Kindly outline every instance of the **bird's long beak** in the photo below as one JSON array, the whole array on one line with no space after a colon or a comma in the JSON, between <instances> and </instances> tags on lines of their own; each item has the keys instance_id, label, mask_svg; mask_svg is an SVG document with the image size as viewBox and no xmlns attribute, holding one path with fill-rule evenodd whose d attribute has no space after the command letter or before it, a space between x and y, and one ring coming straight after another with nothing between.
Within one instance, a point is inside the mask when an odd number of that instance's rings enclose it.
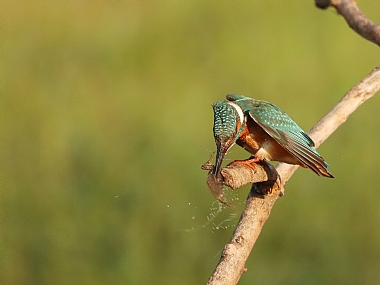
<instances>
[{"instance_id":1,"label":"bird's long beak","mask_svg":"<svg viewBox=\"0 0 380 285\"><path fill-rule=\"evenodd\" d=\"M216 177L220 176L220 172L222 163L226 152L227 150L222 145L219 141L217 144L217 150L215 166L214 165L213 173L215 176Z\"/></svg>"}]
</instances>

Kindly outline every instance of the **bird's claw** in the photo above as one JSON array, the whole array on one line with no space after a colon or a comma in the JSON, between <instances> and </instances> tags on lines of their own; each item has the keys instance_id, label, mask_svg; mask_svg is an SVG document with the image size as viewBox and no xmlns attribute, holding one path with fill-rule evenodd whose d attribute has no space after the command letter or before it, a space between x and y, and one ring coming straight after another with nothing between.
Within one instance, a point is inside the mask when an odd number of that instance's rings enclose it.
<instances>
[{"instance_id":1,"label":"bird's claw","mask_svg":"<svg viewBox=\"0 0 380 285\"><path fill-rule=\"evenodd\" d=\"M228 166L235 164L245 165L253 170L255 170L255 165L254 167L253 163L257 163L261 161L259 158L253 156L248 159L244 160L236 160L228 164Z\"/></svg>"}]
</instances>

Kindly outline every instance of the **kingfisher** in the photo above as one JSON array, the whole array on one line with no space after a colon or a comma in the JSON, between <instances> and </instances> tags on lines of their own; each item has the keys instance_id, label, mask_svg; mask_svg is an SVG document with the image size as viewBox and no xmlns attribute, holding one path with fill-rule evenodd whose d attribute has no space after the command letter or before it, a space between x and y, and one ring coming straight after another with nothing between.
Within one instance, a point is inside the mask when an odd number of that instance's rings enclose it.
<instances>
[{"instance_id":1,"label":"kingfisher","mask_svg":"<svg viewBox=\"0 0 380 285\"><path fill-rule=\"evenodd\" d=\"M313 141L287 114L274 104L264 101L250 98L235 94L228 94L225 101L218 101L213 104L214 116L214 121L213 132L217 148L216 161L213 171L215 177L219 177L222 162L226 153L235 143L240 146L253 155L250 159L232 162L245 164L254 169L252 163L266 160L282 162L301 166L310 169L318 175L326 177L333 178L333 176L327 169L328 165L314 147L315 145Z\"/></svg>"}]
</instances>

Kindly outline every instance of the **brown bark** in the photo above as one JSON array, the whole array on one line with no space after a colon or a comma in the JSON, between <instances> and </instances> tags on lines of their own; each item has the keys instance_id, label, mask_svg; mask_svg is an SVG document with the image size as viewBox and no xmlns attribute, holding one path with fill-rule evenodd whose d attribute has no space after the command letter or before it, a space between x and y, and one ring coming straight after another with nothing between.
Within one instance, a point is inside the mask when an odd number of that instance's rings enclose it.
<instances>
[{"instance_id":1,"label":"brown bark","mask_svg":"<svg viewBox=\"0 0 380 285\"><path fill-rule=\"evenodd\" d=\"M325 9L331 6L335 8L339 14L343 16L350 28L366 39L380 46L380 26L372 21L365 17L364 13L358 8L355 1L351 0L315 0L316 6L322 9Z\"/></svg>"}]
</instances>

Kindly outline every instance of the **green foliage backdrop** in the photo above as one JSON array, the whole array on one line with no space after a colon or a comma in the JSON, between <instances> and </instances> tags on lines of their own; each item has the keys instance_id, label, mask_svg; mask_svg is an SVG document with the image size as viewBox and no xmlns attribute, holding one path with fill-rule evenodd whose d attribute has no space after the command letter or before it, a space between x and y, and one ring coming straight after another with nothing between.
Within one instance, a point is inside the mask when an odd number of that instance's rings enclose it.
<instances>
[{"instance_id":1,"label":"green foliage backdrop","mask_svg":"<svg viewBox=\"0 0 380 285\"><path fill-rule=\"evenodd\" d=\"M1 284L204 284L215 266L237 220L226 221L219 231L213 223L206 224L217 206L205 183L206 173L199 168L215 149L212 133L212 103L232 92L273 102L290 114L305 130L309 129L357 82L380 63L379 48L355 34L335 11L320 11L310 1L1 1L1 177ZM287 186L286 195L278 201L246 265L248 272L243 275L240 284L380 284L380 198L378 194L378 167L380 132L380 99L376 97L361 107L319 150L331 166L335 179L320 178L308 170L299 169ZM380 4L376 1L358 1L359 6L375 21L380 22ZM228 159L246 158L247 154L235 147L228 155ZM249 188L236 190L240 202L244 200ZM224 210L218 218L229 220L229 210Z\"/></svg>"}]
</instances>

